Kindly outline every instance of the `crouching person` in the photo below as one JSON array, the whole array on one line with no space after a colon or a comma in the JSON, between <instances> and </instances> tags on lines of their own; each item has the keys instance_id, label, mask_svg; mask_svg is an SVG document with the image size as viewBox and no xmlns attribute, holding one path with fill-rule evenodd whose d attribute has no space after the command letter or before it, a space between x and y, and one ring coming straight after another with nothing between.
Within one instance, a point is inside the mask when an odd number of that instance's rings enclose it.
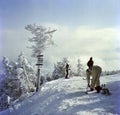
<instances>
[{"instance_id":1,"label":"crouching person","mask_svg":"<svg viewBox=\"0 0 120 115\"><path fill-rule=\"evenodd\" d=\"M98 94L99 93L101 89L100 84L100 76L102 71L101 67L97 66L93 66L92 69L91 73L86 70L87 81L88 85L89 86L91 91L93 91L95 88ZM92 77L91 84L90 82L90 74Z\"/></svg>"}]
</instances>

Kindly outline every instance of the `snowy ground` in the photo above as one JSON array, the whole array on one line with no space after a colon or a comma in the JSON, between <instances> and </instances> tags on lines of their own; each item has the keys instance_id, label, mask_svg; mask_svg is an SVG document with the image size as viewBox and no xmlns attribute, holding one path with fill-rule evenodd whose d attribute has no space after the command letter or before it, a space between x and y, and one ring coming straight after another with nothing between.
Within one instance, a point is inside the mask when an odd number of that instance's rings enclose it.
<instances>
[{"instance_id":1,"label":"snowy ground","mask_svg":"<svg viewBox=\"0 0 120 115\"><path fill-rule=\"evenodd\" d=\"M41 92L39 92L33 96L30 97L25 99L24 101L16 103L15 105L4 111L0 112L0 115L120 115L120 74L116 74L118 75L106 76L102 76L101 79L101 83L105 83L110 90L112 94L111 96L108 96L101 94L94 93L90 94L85 94L86 88L86 80L83 80L83 78L77 77L72 77L69 79L61 79L49 82L48 82L42 86Z\"/></svg>"}]
</instances>

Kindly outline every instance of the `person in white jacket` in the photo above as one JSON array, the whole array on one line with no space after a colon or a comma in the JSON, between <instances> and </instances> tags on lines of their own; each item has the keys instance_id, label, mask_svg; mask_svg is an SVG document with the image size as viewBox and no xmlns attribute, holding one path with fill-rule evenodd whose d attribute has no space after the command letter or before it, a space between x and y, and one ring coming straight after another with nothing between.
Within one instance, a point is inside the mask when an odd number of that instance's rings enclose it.
<instances>
[{"instance_id":1,"label":"person in white jacket","mask_svg":"<svg viewBox=\"0 0 120 115\"><path fill-rule=\"evenodd\" d=\"M93 66L91 72L90 72L86 70L87 82L90 87L90 89L92 92L95 88L97 91L97 93L99 93L101 89L100 84L100 77L102 70L102 68L96 65L97 66ZM90 82L90 74L92 76L91 85Z\"/></svg>"}]
</instances>

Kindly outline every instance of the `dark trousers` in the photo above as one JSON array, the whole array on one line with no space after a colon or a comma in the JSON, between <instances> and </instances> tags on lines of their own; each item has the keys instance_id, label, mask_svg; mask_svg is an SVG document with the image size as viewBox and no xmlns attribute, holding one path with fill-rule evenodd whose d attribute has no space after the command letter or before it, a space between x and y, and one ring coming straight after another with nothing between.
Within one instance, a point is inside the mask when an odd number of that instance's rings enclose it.
<instances>
[{"instance_id":1,"label":"dark trousers","mask_svg":"<svg viewBox=\"0 0 120 115\"><path fill-rule=\"evenodd\" d=\"M68 70L66 70L66 74L65 78L68 78Z\"/></svg>"}]
</instances>

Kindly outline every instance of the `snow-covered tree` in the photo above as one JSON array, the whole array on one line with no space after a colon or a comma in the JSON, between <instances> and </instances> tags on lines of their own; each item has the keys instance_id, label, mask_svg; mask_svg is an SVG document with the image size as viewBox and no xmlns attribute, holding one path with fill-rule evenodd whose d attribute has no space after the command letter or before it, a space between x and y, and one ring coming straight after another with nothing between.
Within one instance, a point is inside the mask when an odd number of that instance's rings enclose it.
<instances>
[{"instance_id":1,"label":"snow-covered tree","mask_svg":"<svg viewBox=\"0 0 120 115\"><path fill-rule=\"evenodd\" d=\"M82 76L83 70L83 65L81 63L80 59L78 59L77 70L77 74L78 76Z\"/></svg>"},{"instance_id":2,"label":"snow-covered tree","mask_svg":"<svg viewBox=\"0 0 120 115\"><path fill-rule=\"evenodd\" d=\"M56 79L60 78L65 77L65 66L67 62L68 64L68 62L67 58L62 58L64 59L60 62L56 62L58 63L54 65L54 70L52 74L53 79Z\"/></svg>"},{"instance_id":3,"label":"snow-covered tree","mask_svg":"<svg viewBox=\"0 0 120 115\"><path fill-rule=\"evenodd\" d=\"M8 102L7 98L8 99L7 97L10 97L13 101L18 98L20 97L22 92L21 91L20 85L21 85L20 81L17 77L16 68L16 64L13 62L11 62L7 59L9 58L3 57L2 63L3 73L0 74L0 77L2 77L2 80L0 84L0 100L1 98L0 103L0 108L3 109L7 107L8 106Z\"/></svg>"},{"instance_id":4,"label":"snow-covered tree","mask_svg":"<svg viewBox=\"0 0 120 115\"><path fill-rule=\"evenodd\" d=\"M1 64L3 69L3 73L0 74L0 100L1 98L0 103L1 101L0 106L1 108L5 108L6 106L7 99L6 96L11 98L12 102L13 101L17 99L22 96L26 95L27 91L28 93L35 90L36 79L36 75L35 75L33 67L31 66L24 54L25 53L20 53L19 57L18 55L18 60L15 62L9 61L8 58L4 57L3 58L2 64ZM3 100L5 101L2 101Z\"/></svg>"},{"instance_id":5,"label":"snow-covered tree","mask_svg":"<svg viewBox=\"0 0 120 115\"><path fill-rule=\"evenodd\" d=\"M36 76L33 68L28 61L23 52L19 54L21 55L18 56L18 62L17 75L21 81L21 83L27 88L25 88L29 93L30 91L35 89L36 80Z\"/></svg>"},{"instance_id":6,"label":"snow-covered tree","mask_svg":"<svg viewBox=\"0 0 120 115\"><path fill-rule=\"evenodd\" d=\"M32 56L36 58L36 57L42 53L43 53L43 49L44 51L46 47L50 44L54 44L54 42L52 40L52 34L57 30L53 30L47 29L47 28L43 26L39 26L35 24L32 25L33 24L28 25L24 28L29 31L33 34L33 37L28 39L30 40L29 41L34 43L35 44L31 47L28 48L31 48L33 52L32 51Z\"/></svg>"},{"instance_id":7,"label":"snow-covered tree","mask_svg":"<svg viewBox=\"0 0 120 115\"><path fill-rule=\"evenodd\" d=\"M52 34L57 30L53 30L47 29L47 28L43 26L39 26L35 24L31 25L32 24L28 25L24 28L27 30L31 32L34 36L31 38L29 38L29 41L34 43L35 44L31 47L28 48L31 48L33 52L32 53L32 57L36 57L34 58L38 57L38 59L41 54L49 44L54 44L52 40ZM40 67L38 63L38 75L37 82L36 91L40 90L39 89L39 85L42 83L39 83L39 80L41 80L40 76L39 72L40 74Z\"/></svg>"},{"instance_id":8,"label":"snow-covered tree","mask_svg":"<svg viewBox=\"0 0 120 115\"><path fill-rule=\"evenodd\" d=\"M2 67L3 71L2 73L6 74L6 76L8 76L12 74L15 74L14 67L16 64L13 62L9 62L9 59L7 57L3 57L2 63Z\"/></svg>"}]
</instances>

